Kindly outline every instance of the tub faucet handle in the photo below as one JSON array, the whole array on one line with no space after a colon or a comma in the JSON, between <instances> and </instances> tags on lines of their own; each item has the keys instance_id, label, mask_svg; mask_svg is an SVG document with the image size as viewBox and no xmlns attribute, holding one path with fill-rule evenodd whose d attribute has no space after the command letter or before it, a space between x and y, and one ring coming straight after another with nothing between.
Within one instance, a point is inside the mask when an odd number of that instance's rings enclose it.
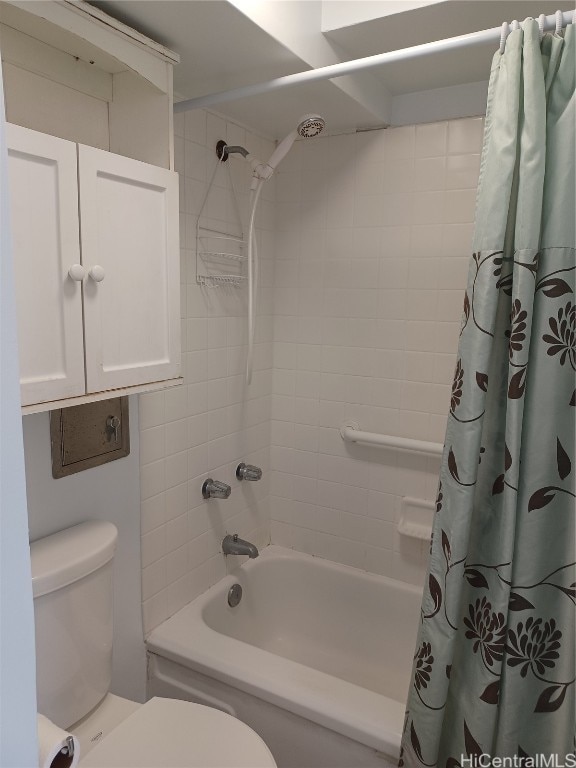
<instances>
[{"instance_id":1,"label":"tub faucet handle","mask_svg":"<svg viewBox=\"0 0 576 768\"><path fill-rule=\"evenodd\" d=\"M231 488L228 484L208 478L202 485L202 492L203 498L208 499L212 498L227 499L231 493Z\"/></svg>"},{"instance_id":2,"label":"tub faucet handle","mask_svg":"<svg viewBox=\"0 0 576 768\"><path fill-rule=\"evenodd\" d=\"M257 481L262 478L262 469L254 465L246 464L242 462L237 466L236 473L237 480Z\"/></svg>"}]
</instances>

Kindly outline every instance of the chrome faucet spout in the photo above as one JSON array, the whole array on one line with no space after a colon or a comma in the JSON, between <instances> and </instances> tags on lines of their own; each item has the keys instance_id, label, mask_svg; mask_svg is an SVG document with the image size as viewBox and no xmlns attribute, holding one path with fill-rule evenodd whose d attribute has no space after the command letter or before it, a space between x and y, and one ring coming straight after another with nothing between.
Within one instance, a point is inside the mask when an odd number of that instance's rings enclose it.
<instances>
[{"instance_id":1,"label":"chrome faucet spout","mask_svg":"<svg viewBox=\"0 0 576 768\"><path fill-rule=\"evenodd\" d=\"M255 545L247 541L240 539L237 534L229 535L228 533L222 541L222 552L226 555L246 555L250 558L258 558L259 552Z\"/></svg>"}]
</instances>

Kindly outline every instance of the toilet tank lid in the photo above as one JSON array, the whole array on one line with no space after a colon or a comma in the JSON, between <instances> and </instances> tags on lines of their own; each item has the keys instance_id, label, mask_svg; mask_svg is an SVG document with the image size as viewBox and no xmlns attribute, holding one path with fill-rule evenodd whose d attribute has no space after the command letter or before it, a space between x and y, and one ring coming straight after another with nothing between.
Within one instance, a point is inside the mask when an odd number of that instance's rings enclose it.
<instances>
[{"instance_id":1,"label":"toilet tank lid","mask_svg":"<svg viewBox=\"0 0 576 768\"><path fill-rule=\"evenodd\" d=\"M33 542L30 546L33 593L34 599L66 586L90 574L111 560L114 555L118 532L116 526L110 522L93 520L82 523Z\"/></svg>"}]
</instances>

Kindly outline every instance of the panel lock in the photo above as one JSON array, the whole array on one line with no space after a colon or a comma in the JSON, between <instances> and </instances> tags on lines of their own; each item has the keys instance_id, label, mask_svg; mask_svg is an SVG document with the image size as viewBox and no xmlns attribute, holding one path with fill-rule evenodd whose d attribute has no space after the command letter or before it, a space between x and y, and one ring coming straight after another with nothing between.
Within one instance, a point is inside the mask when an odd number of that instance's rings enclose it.
<instances>
[{"instance_id":1,"label":"panel lock","mask_svg":"<svg viewBox=\"0 0 576 768\"><path fill-rule=\"evenodd\" d=\"M117 442L119 438L119 430L121 422L120 418L117 416L108 416L106 423L106 430L109 442L113 441Z\"/></svg>"}]
</instances>

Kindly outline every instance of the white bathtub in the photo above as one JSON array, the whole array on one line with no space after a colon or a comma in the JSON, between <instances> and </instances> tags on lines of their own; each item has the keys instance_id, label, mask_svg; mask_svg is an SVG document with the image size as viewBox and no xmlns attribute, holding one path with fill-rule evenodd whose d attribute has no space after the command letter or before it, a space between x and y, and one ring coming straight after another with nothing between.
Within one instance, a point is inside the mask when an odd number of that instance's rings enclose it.
<instances>
[{"instance_id":1,"label":"white bathtub","mask_svg":"<svg viewBox=\"0 0 576 768\"><path fill-rule=\"evenodd\" d=\"M381 766L398 755L421 600L420 588L275 546L269 546L256 559L247 562L153 631L149 637L149 695L172 696L214 705L244 720L266 739L280 766L300 768ZM234 609L228 605L227 592L236 581L243 587L243 599Z\"/></svg>"}]
</instances>

